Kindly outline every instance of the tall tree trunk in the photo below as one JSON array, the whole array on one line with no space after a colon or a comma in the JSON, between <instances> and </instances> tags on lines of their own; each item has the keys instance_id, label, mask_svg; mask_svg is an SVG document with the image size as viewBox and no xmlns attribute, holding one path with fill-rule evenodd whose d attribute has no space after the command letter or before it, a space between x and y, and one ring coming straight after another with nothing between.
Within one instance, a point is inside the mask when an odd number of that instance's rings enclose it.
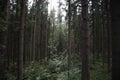
<instances>
[{"instance_id":1,"label":"tall tree trunk","mask_svg":"<svg viewBox=\"0 0 120 80\"><path fill-rule=\"evenodd\" d=\"M107 41L106 43L107 38L106 33L107 31L106 26L107 28L106 21L106 15L105 17L106 13L105 5L106 7L105 2L105 0L103 0L102 3L102 8L101 6L102 10L102 56L103 68L105 64L105 59L107 59L106 57L107 45Z\"/></svg>"},{"instance_id":2,"label":"tall tree trunk","mask_svg":"<svg viewBox=\"0 0 120 80\"><path fill-rule=\"evenodd\" d=\"M0 24L5 24L4 25L4 26L1 25L0 27L2 28L3 26L3 30L4 31L0 31L0 34L2 32L3 35L0 36L3 38L0 38L2 43L2 44L0 44L1 45L2 45L2 47L0 51L0 59L1 57L0 62L1 60L0 64L1 68L0 71L1 69L0 73L1 75L0 76L0 80L6 80L5 75L5 70L6 70L8 66L7 65L8 61L7 63L8 52L7 54L7 49L8 45L7 47L8 39L7 41L8 37L8 28L9 14L9 9L10 1L8 0L4 0L6 1L1 1L2 5L0 5L0 9L2 10L1 13L0 17L2 21L4 18L4 21L6 22L2 23L1 22L0 20Z\"/></svg>"},{"instance_id":3,"label":"tall tree trunk","mask_svg":"<svg viewBox=\"0 0 120 80\"><path fill-rule=\"evenodd\" d=\"M20 31L19 29L20 33L20 36L19 49L18 64L18 80L23 80L23 59L24 45L24 28L25 24L24 26L25 20L25 10L26 0L21 0L21 7L20 20Z\"/></svg>"},{"instance_id":4,"label":"tall tree trunk","mask_svg":"<svg viewBox=\"0 0 120 80\"><path fill-rule=\"evenodd\" d=\"M82 56L82 75L81 80L90 80L89 69L89 64L88 66L89 62L88 58L89 48L89 34L88 30L89 32L88 21L88 0L82 0L82 22L83 36L84 34L83 39L83 43Z\"/></svg>"},{"instance_id":5,"label":"tall tree trunk","mask_svg":"<svg viewBox=\"0 0 120 80\"><path fill-rule=\"evenodd\" d=\"M69 73L70 67L70 61L71 49L71 0L69 0L68 3L68 80L70 80L70 71Z\"/></svg>"},{"instance_id":6,"label":"tall tree trunk","mask_svg":"<svg viewBox=\"0 0 120 80\"><path fill-rule=\"evenodd\" d=\"M106 0L107 14L107 27L108 31L107 34L108 38L107 41L108 45L107 43L108 52L107 57L108 55L107 60L107 64L108 62L107 68L108 66L108 71L110 71L111 67L111 23L110 25L111 21L110 18L111 20L110 9L110 3L109 5L110 0Z\"/></svg>"},{"instance_id":7,"label":"tall tree trunk","mask_svg":"<svg viewBox=\"0 0 120 80\"><path fill-rule=\"evenodd\" d=\"M96 53L95 52L95 35L96 37L95 30L95 15L94 11L95 7L94 4L94 0L92 0L92 22L93 20L92 25L92 37L93 35L92 40L92 48L93 58L92 56L93 60L93 64L95 64L95 59L96 61L95 57Z\"/></svg>"},{"instance_id":8,"label":"tall tree trunk","mask_svg":"<svg viewBox=\"0 0 120 80\"><path fill-rule=\"evenodd\" d=\"M113 78L111 79L116 80L118 80L120 77L119 72L120 64L119 66L120 61L119 63L120 55L120 10L117 9L120 7L120 5L118 1L113 2L115 1L113 0L111 0L110 4L111 10L111 19L112 25L111 23L112 37L112 55L113 53L112 58L113 56L112 61L115 61L111 64L115 66L112 66L114 70L113 70L112 74L116 74L112 76Z\"/></svg>"},{"instance_id":9,"label":"tall tree trunk","mask_svg":"<svg viewBox=\"0 0 120 80\"><path fill-rule=\"evenodd\" d=\"M35 52L36 44L35 46L36 39L35 41L36 33L36 10L35 10L34 11L35 15L33 15L34 17L33 22L34 20L34 26L32 36L33 34L32 43L33 48L32 46L33 49L32 52L33 56L33 60L32 58L33 62L35 60L35 56L36 50ZM35 0L34 1L33 6L34 4L34 10L35 8L36 6L36 2L38 1Z\"/></svg>"},{"instance_id":10,"label":"tall tree trunk","mask_svg":"<svg viewBox=\"0 0 120 80\"><path fill-rule=\"evenodd\" d=\"M7 67L7 59L8 55L7 51L8 53L7 48L8 36L8 27L9 15L9 10L10 4L10 0L7 0L6 8L5 12L6 11L5 23L5 27L4 30L5 28L4 37L4 43L5 47L3 51L4 52L5 62L4 63L6 69Z\"/></svg>"},{"instance_id":11,"label":"tall tree trunk","mask_svg":"<svg viewBox=\"0 0 120 80\"><path fill-rule=\"evenodd\" d=\"M35 14L34 24L33 37L33 53L32 51L33 57L33 62L35 59L35 37L36 33L35 35L36 31L35 33L36 29L36 16Z\"/></svg>"}]
</instances>

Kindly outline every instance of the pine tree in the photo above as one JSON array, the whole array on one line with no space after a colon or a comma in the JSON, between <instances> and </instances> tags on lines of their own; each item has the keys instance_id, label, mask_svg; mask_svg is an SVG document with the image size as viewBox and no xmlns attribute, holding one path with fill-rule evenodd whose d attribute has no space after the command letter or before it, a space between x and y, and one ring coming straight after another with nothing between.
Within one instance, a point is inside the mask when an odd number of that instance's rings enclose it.
<instances>
[{"instance_id":1,"label":"pine tree","mask_svg":"<svg viewBox=\"0 0 120 80\"><path fill-rule=\"evenodd\" d=\"M20 29L19 27L20 32L20 36L19 49L18 63L18 80L23 80L23 59L24 45L24 33L25 19L25 10L26 0L21 0L21 7L20 20Z\"/></svg>"},{"instance_id":2,"label":"pine tree","mask_svg":"<svg viewBox=\"0 0 120 80\"><path fill-rule=\"evenodd\" d=\"M83 42L82 55L82 75L81 80L90 80L89 67L89 61L88 56L89 58L88 54L89 56L89 32L88 19L88 0L82 0L82 22L83 36Z\"/></svg>"}]
</instances>

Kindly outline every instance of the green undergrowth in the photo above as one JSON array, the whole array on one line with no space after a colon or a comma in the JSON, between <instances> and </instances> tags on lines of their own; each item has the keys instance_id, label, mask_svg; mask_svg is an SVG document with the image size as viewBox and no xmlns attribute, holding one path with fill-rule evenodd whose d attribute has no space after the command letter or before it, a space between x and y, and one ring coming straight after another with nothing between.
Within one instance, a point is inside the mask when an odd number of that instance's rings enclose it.
<instances>
[{"instance_id":1,"label":"green undergrowth","mask_svg":"<svg viewBox=\"0 0 120 80\"><path fill-rule=\"evenodd\" d=\"M68 80L68 68L67 61L67 57L63 58L55 58L51 60L49 60L47 64L42 64L42 65L38 63L36 63L33 67L32 65L28 67L27 66L24 70L24 79L27 80ZM81 75L81 71L78 67L74 67L69 70L70 76L71 79L73 80L77 80L79 76L80 73Z\"/></svg>"},{"instance_id":2,"label":"green undergrowth","mask_svg":"<svg viewBox=\"0 0 120 80\"><path fill-rule=\"evenodd\" d=\"M58 57L53 57L55 58L48 60L50 61L43 62L46 64L41 64L38 62L32 62L31 64L24 68L23 74L24 76L24 80L68 80L68 63L67 59L68 61L67 57L60 56ZM108 72L107 69L107 64L104 65L104 68L101 61L97 61L95 65L94 66L91 62L90 65L90 80L111 80L111 72ZM69 70L70 76L69 76L71 80L81 80L81 72L82 74L81 67L81 60L78 59L80 58L75 56L70 60L71 66L69 66ZM16 80L16 77L13 75L15 74L7 73L7 77L8 79L6 80Z\"/></svg>"},{"instance_id":3,"label":"green undergrowth","mask_svg":"<svg viewBox=\"0 0 120 80\"><path fill-rule=\"evenodd\" d=\"M95 65L91 65L90 74L90 79L93 80L112 80L111 74L112 72L107 70L107 64L104 65L104 68L101 62L97 63Z\"/></svg>"}]
</instances>

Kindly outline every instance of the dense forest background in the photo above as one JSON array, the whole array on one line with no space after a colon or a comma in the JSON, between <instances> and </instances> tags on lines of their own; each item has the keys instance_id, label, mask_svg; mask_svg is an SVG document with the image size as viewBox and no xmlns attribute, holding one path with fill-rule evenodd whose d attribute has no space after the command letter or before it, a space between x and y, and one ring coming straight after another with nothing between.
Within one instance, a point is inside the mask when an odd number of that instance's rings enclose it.
<instances>
[{"instance_id":1,"label":"dense forest background","mask_svg":"<svg viewBox=\"0 0 120 80\"><path fill-rule=\"evenodd\" d=\"M55 8L52 8L49 13L48 8L50 7L48 6L51 2L47 0L34 0L30 7L28 0L0 0L0 80L112 80L112 53L117 54L120 52L119 48L119 43L117 43L120 39L118 34L119 30L113 28L112 26L116 26L120 24L119 21L119 11L115 10L111 10L110 0L64 0L65 2L58 0L57 14ZM113 43L114 38L116 40L114 44ZM63 14L63 10L65 13L67 14ZM117 48L113 48L114 45ZM113 39L113 35L115 35L114 37Z\"/></svg>"}]
</instances>

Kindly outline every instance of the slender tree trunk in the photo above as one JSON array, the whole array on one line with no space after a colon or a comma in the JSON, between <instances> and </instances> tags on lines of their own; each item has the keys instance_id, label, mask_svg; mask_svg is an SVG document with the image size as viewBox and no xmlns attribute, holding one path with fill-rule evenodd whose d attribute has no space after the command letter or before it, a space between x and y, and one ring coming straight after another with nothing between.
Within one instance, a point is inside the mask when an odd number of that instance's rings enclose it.
<instances>
[{"instance_id":1,"label":"slender tree trunk","mask_svg":"<svg viewBox=\"0 0 120 80\"><path fill-rule=\"evenodd\" d=\"M106 41L105 43L106 39L106 35L105 37L106 33L106 29L105 31L106 27L106 19L104 15L106 14L105 7L105 0L103 0L102 3L103 4L102 7L102 58L103 66L104 68L105 60L106 48Z\"/></svg>"},{"instance_id":2,"label":"slender tree trunk","mask_svg":"<svg viewBox=\"0 0 120 80\"><path fill-rule=\"evenodd\" d=\"M36 33L36 10L35 10L34 11L35 15L33 15L34 19L33 17L34 24L33 27L34 25L32 36L33 34L32 43L32 49L33 47L32 54L33 54L32 56L33 58L32 59L34 62L35 58L35 53L36 53L35 49L36 47L35 43L36 39L35 41ZM36 6L36 2L38 1L35 0L34 1L33 6L34 4L34 10L35 8Z\"/></svg>"},{"instance_id":3,"label":"slender tree trunk","mask_svg":"<svg viewBox=\"0 0 120 80\"><path fill-rule=\"evenodd\" d=\"M47 31L48 23L49 22L46 22L45 33L45 58L46 56L45 60L45 62L47 57L49 57L47 55L48 51L47 47L48 43L47 40L48 38L47 33L48 29Z\"/></svg>"},{"instance_id":4,"label":"slender tree trunk","mask_svg":"<svg viewBox=\"0 0 120 80\"><path fill-rule=\"evenodd\" d=\"M88 20L88 0L82 0L82 21L83 35L84 35L83 38L83 43L82 56L82 75L81 80L90 80L89 67L88 63L89 64L88 56L89 54L88 55L89 51L89 33Z\"/></svg>"},{"instance_id":5,"label":"slender tree trunk","mask_svg":"<svg viewBox=\"0 0 120 80\"><path fill-rule=\"evenodd\" d=\"M35 59L35 37L36 33L35 35L36 31L35 33L36 29L36 16L35 14L34 24L33 37L33 53L32 51L33 57L33 62Z\"/></svg>"},{"instance_id":6,"label":"slender tree trunk","mask_svg":"<svg viewBox=\"0 0 120 80\"><path fill-rule=\"evenodd\" d=\"M21 0L21 8L20 21L20 36L19 49L18 63L18 80L23 80L23 59L24 45L24 33L25 19L25 8L26 0Z\"/></svg>"},{"instance_id":7,"label":"slender tree trunk","mask_svg":"<svg viewBox=\"0 0 120 80\"><path fill-rule=\"evenodd\" d=\"M8 53L7 49L8 37L8 26L9 16L9 12L10 2L11 1L7 0L6 8L5 12L6 11L5 23L5 27L4 30L5 28L4 35L4 42L5 48L3 50L5 59L5 63L4 61L5 65L4 63L6 69L7 65L7 61Z\"/></svg>"},{"instance_id":8,"label":"slender tree trunk","mask_svg":"<svg viewBox=\"0 0 120 80\"><path fill-rule=\"evenodd\" d=\"M107 35L108 37L107 41L108 39L107 44L108 42L107 46L108 50L108 55L106 56L108 56L107 60L108 66L107 64L108 70L109 72L111 68L111 24L110 26L111 21L110 18L111 20L110 15L111 17L110 12L110 3L109 5L110 0L107 0L106 4L107 6L107 28L108 30Z\"/></svg>"},{"instance_id":9,"label":"slender tree trunk","mask_svg":"<svg viewBox=\"0 0 120 80\"><path fill-rule=\"evenodd\" d=\"M34 18L34 14L32 14L32 20L31 18L32 22L31 31L30 35L31 33L30 38L30 40L29 47L30 45L29 49L30 61L30 62L33 61L33 56L34 52L33 54L34 48L33 49L34 44L33 41L34 43L34 20L35 22ZM34 6L34 3L33 4Z\"/></svg>"},{"instance_id":10,"label":"slender tree trunk","mask_svg":"<svg viewBox=\"0 0 120 80\"><path fill-rule=\"evenodd\" d=\"M94 4L94 0L92 0L92 22L93 20L92 24L92 28L93 26L92 31L92 37L93 35L92 40L92 47L93 59L93 64L95 64L95 21L94 8L95 8Z\"/></svg>"},{"instance_id":11,"label":"slender tree trunk","mask_svg":"<svg viewBox=\"0 0 120 80\"><path fill-rule=\"evenodd\" d=\"M2 52L0 52L1 53L0 58L2 58L2 59L0 59L1 60L0 66L1 66L1 69L0 70L2 71L0 72L1 76L0 77L1 80L6 80L6 78L5 78L5 70L7 69L8 66L7 65L8 62L7 63L8 53L7 53L7 47L8 47L7 44L8 43L8 21L9 21L9 5L10 5L10 1L9 0L1 1L1 2L4 2L4 4L2 4L1 6L4 6L4 7L2 7L3 8L3 12L0 13L4 13L2 17L5 19L4 27L3 27L3 37L2 37L2 41L3 42L2 45L3 47L2 47ZM3 16L5 16L4 18ZM6 14L4 15L4 14ZM1 9L1 8L0 9ZM1 16L1 15L0 16ZM2 19L2 18L1 19ZM1 23L0 24L1 24ZM1 32L1 31L0 31ZM0 45L1 45L1 44Z\"/></svg>"},{"instance_id":12,"label":"slender tree trunk","mask_svg":"<svg viewBox=\"0 0 120 80\"><path fill-rule=\"evenodd\" d=\"M70 71L69 73L70 67L70 61L71 49L71 0L69 0L68 3L68 80L72 80L70 78Z\"/></svg>"}]
</instances>

